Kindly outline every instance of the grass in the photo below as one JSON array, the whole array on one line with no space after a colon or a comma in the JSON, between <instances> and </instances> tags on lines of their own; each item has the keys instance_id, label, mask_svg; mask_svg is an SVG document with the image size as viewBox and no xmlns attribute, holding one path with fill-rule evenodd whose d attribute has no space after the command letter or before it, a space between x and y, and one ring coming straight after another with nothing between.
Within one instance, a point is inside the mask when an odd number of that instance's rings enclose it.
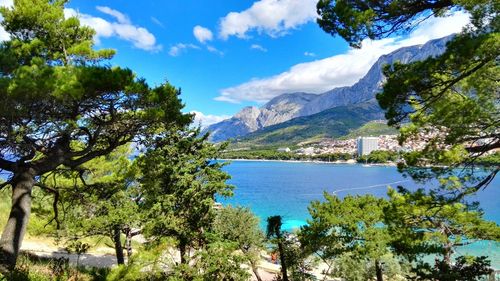
<instances>
[{"instance_id":1,"label":"grass","mask_svg":"<svg viewBox=\"0 0 500 281\"><path fill-rule=\"evenodd\" d=\"M17 281L42 281L65 280L94 281L105 281L111 270L104 268L92 268L71 266L65 259L56 259L42 258L23 253L19 258L16 268L13 272L6 276L0 275L0 280Z\"/></svg>"},{"instance_id":2,"label":"grass","mask_svg":"<svg viewBox=\"0 0 500 281\"><path fill-rule=\"evenodd\" d=\"M377 121L373 121L367 123L360 127L354 130L353 130L346 135L339 138L345 140L350 139L354 139L358 137L367 136L393 135L398 134L398 133L397 129L388 126L384 123L382 123Z\"/></svg>"},{"instance_id":3,"label":"grass","mask_svg":"<svg viewBox=\"0 0 500 281\"><path fill-rule=\"evenodd\" d=\"M52 217L53 213L51 208L52 204L52 198L42 195L39 190L35 189L33 193L33 203L32 212L29 220L27 232L24 238L25 241L41 245L50 249L58 249L65 248L68 241L68 237L60 236L53 223L48 224ZM80 239L79 241L90 245L89 252L101 254L115 254L111 238L104 236L93 236ZM11 207L11 192L10 188L4 188L0 193L0 231L3 230L8 219ZM132 246L135 252L142 248L142 244L132 240Z\"/></svg>"},{"instance_id":4,"label":"grass","mask_svg":"<svg viewBox=\"0 0 500 281\"><path fill-rule=\"evenodd\" d=\"M2 229L4 228L8 218L10 212L11 206L10 193L10 189L5 188L0 191L0 228Z\"/></svg>"}]
</instances>

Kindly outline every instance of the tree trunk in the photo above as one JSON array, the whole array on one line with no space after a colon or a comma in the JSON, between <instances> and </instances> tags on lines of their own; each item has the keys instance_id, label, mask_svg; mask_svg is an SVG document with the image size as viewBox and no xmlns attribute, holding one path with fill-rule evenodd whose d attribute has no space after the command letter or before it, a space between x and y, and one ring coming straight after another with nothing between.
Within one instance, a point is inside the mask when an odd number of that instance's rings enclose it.
<instances>
[{"instance_id":1,"label":"tree trunk","mask_svg":"<svg viewBox=\"0 0 500 281\"><path fill-rule=\"evenodd\" d=\"M0 272L7 272L12 270L15 268L16 262L28 223L31 211L31 196L32 189L35 183L35 172L31 169L27 169L19 173L14 175L12 187L12 206L8 220L0 239Z\"/></svg>"},{"instance_id":2,"label":"tree trunk","mask_svg":"<svg viewBox=\"0 0 500 281\"><path fill-rule=\"evenodd\" d=\"M251 268L255 276L258 281L262 281L262 280L258 272L258 269L255 262L253 261L251 261L250 264L251 264Z\"/></svg>"},{"instance_id":3,"label":"tree trunk","mask_svg":"<svg viewBox=\"0 0 500 281\"><path fill-rule=\"evenodd\" d=\"M381 260L376 260L375 263L376 275L377 281L383 281L383 272L382 265L380 261Z\"/></svg>"},{"instance_id":4,"label":"tree trunk","mask_svg":"<svg viewBox=\"0 0 500 281\"><path fill-rule=\"evenodd\" d=\"M444 255L443 260L450 269L452 265L452 261L451 257L453 253L453 247L451 242L448 242L444 247Z\"/></svg>"},{"instance_id":5,"label":"tree trunk","mask_svg":"<svg viewBox=\"0 0 500 281\"><path fill-rule=\"evenodd\" d=\"M121 231L120 226L115 226L113 230L113 239L116 253L117 263L120 265L124 264L124 258L123 249L121 241Z\"/></svg>"},{"instance_id":6,"label":"tree trunk","mask_svg":"<svg viewBox=\"0 0 500 281\"><path fill-rule=\"evenodd\" d=\"M185 264L187 263L186 254L186 243L180 242L179 245L180 256L180 260L181 264Z\"/></svg>"},{"instance_id":7,"label":"tree trunk","mask_svg":"<svg viewBox=\"0 0 500 281\"><path fill-rule=\"evenodd\" d=\"M286 262L285 258L285 254L284 250L283 243L281 240L281 237L278 237L278 247L280 254L281 269L283 281L288 281L287 270Z\"/></svg>"},{"instance_id":8,"label":"tree trunk","mask_svg":"<svg viewBox=\"0 0 500 281\"><path fill-rule=\"evenodd\" d=\"M128 229L125 232L126 238L125 242L125 246L127 254L127 257L129 262L132 254L132 231L130 228L126 228Z\"/></svg>"}]
</instances>

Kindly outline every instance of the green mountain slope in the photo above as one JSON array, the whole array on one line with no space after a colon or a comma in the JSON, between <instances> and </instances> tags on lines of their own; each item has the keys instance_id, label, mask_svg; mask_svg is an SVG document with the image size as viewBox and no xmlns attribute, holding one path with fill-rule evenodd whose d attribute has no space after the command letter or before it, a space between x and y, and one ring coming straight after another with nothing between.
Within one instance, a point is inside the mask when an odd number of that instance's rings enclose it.
<instances>
[{"instance_id":1,"label":"green mountain slope","mask_svg":"<svg viewBox=\"0 0 500 281\"><path fill-rule=\"evenodd\" d=\"M389 127L386 123L382 123L378 121L371 121L356 129L352 131L348 134L344 136L340 137L340 139L352 139L363 136L372 136L389 135L393 135L398 134L398 130L392 127Z\"/></svg>"},{"instance_id":2,"label":"green mountain slope","mask_svg":"<svg viewBox=\"0 0 500 281\"><path fill-rule=\"evenodd\" d=\"M346 106L337 107L312 115L293 119L286 122L264 128L247 135L243 138L236 140L235 146L264 146L293 145L301 142L308 141L318 140L322 138L338 138L347 135L356 129L361 127L368 122L373 120L382 119L384 115L375 100L368 102Z\"/></svg>"}]
</instances>

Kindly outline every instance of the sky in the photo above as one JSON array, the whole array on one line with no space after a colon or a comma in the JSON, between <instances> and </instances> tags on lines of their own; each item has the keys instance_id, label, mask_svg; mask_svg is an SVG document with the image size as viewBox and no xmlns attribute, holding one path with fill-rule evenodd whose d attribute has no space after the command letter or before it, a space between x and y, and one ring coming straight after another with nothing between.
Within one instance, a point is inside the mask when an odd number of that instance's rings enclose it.
<instances>
[{"instance_id":1,"label":"sky","mask_svg":"<svg viewBox=\"0 0 500 281\"><path fill-rule=\"evenodd\" d=\"M184 111L196 113L196 121L206 126L232 116L245 106L259 106L282 93L305 92L318 94L337 87L353 85L366 73L378 57L404 46L416 45L460 31L469 21L468 16L459 11L442 18L431 18L408 34L373 41L365 40L361 49L353 49L341 38L326 34L316 23L316 0L171 0L167 1L151 0L134 1L112 0L72 0L65 7L65 17L78 16L82 24L93 27L96 31L95 42L97 48L112 48L118 52L110 63L131 69L153 86L166 81L182 89L181 97L186 106ZM8 40L8 34L0 27L0 40ZM12 6L12 0L0 0L0 5Z\"/></svg>"}]
</instances>

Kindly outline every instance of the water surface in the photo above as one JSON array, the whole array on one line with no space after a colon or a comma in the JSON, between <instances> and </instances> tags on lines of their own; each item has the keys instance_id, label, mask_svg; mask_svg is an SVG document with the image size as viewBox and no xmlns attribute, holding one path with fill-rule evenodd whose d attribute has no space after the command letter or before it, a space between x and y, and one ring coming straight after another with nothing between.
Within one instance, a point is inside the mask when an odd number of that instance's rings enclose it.
<instances>
[{"instance_id":1,"label":"water surface","mask_svg":"<svg viewBox=\"0 0 500 281\"><path fill-rule=\"evenodd\" d=\"M266 161L234 161L224 168L233 178L228 182L236 186L234 198L220 200L225 204L240 205L248 207L261 219L261 226L265 228L265 218L274 215L282 215L284 222L283 228L291 230L305 224L309 216L307 208L310 202L314 200L322 200L324 192L336 192L340 197L350 194L370 194L386 197L387 187L401 185L410 189L421 187L411 180L399 173L395 167L377 166L366 166L355 164L336 164ZM486 218L500 224L500 180L498 176L487 188L471 198L480 202ZM500 268L500 243L482 241L459 249L459 253L467 253L475 255L488 255L496 268Z\"/></svg>"}]
</instances>

